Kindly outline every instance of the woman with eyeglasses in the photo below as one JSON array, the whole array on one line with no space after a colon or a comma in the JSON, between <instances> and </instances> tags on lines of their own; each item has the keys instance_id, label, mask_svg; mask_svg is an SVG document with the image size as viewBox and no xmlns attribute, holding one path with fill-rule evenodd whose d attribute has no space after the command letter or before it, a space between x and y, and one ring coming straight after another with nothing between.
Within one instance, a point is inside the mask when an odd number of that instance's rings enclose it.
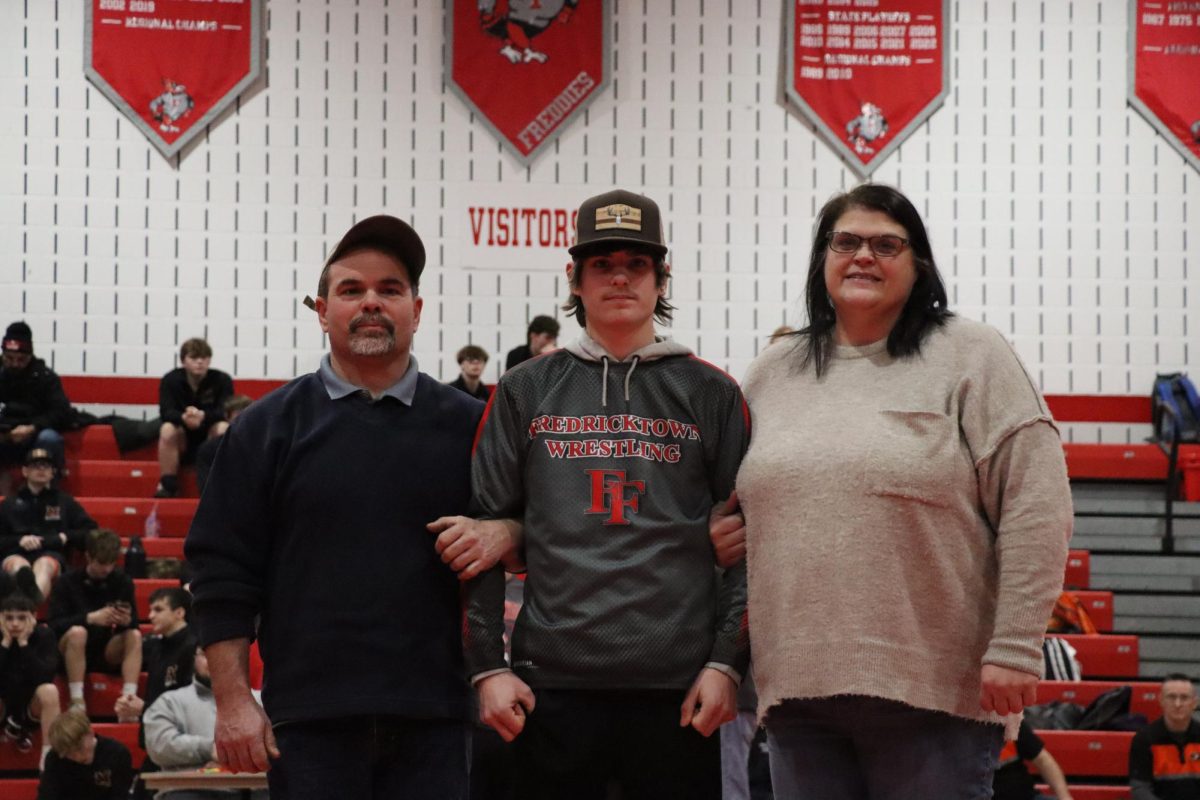
<instances>
[{"instance_id":1,"label":"woman with eyeglasses","mask_svg":"<svg viewBox=\"0 0 1200 800\"><path fill-rule=\"evenodd\" d=\"M952 315L924 225L909 199L892 187L865 184L829 200L818 217L807 279L808 326L759 354L743 385L752 415L752 442L737 481L747 528L750 630L760 715L765 714L775 795L782 800L914 800L991 797L992 773L1006 728L1015 736L1021 710L1035 700L1045 625L1061 586L1073 512L1060 438L1043 398L1007 341L993 328Z\"/></svg>"}]
</instances>

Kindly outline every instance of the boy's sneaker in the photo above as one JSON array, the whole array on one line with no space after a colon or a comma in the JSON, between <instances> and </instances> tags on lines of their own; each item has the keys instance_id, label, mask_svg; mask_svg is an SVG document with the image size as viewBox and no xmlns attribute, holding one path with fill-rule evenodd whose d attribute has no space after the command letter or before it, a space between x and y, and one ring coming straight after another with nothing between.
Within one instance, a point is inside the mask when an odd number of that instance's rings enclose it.
<instances>
[{"instance_id":1,"label":"boy's sneaker","mask_svg":"<svg viewBox=\"0 0 1200 800\"><path fill-rule=\"evenodd\" d=\"M178 496L178 476L170 474L161 475L154 494L154 498L173 498Z\"/></svg>"},{"instance_id":2,"label":"boy's sneaker","mask_svg":"<svg viewBox=\"0 0 1200 800\"><path fill-rule=\"evenodd\" d=\"M44 601L44 597L37 585L35 576L32 568L27 566L19 569L15 574L14 579L19 590L31 600L36 605L40 605Z\"/></svg>"},{"instance_id":3,"label":"boy's sneaker","mask_svg":"<svg viewBox=\"0 0 1200 800\"><path fill-rule=\"evenodd\" d=\"M33 745L32 738L29 730L19 721L10 715L5 718L3 730L3 738L14 742L19 752L25 753L30 751Z\"/></svg>"},{"instance_id":4,"label":"boy's sneaker","mask_svg":"<svg viewBox=\"0 0 1200 800\"><path fill-rule=\"evenodd\" d=\"M15 739L19 737L25 730L24 725L10 714L5 720L3 734L6 738Z\"/></svg>"}]
</instances>

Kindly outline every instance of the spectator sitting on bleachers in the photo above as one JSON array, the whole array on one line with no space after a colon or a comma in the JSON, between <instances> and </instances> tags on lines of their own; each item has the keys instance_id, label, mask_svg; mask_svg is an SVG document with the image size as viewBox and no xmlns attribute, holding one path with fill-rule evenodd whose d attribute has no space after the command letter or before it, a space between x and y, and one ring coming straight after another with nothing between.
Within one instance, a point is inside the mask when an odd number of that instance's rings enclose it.
<instances>
[{"instance_id":1,"label":"spectator sitting on bleachers","mask_svg":"<svg viewBox=\"0 0 1200 800\"><path fill-rule=\"evenodd\" d=\"M117 714L138 716L163 693L190 684L193 676L193 659L198 640L187 619L191 606L191 594L183 588L171 587L156 589L149 597L149 618L153 631L143 642L143 663L147 676L145 697L122 698L117 705Z\"/></svg>"},{"instance_id":2,"label":"spectator sitting on bleachers","mask_svg":"<svg viewBox=\"0 0 1200 800\"><path fill-rule=\"evenodd\" d=\"M3 354L0 369L0 467L21 463L27 450L37 447L50 450L57 466L62 464L64 445L60 431L67 425L71 409L58 375L39 358L33 356L32 331L25 322L15 322L9 325L2 341Z\"/></svg>"},{"instance_id":3,"label":"spectator sitting on bleachers","mask_svg":"<svg viewBox=\"0 0 1200 800\"><path fill-rule=\"evenodd\" d=\"M220 436L228 426L225 417L224 403L233 393L233 381L225 372L209 369L213 350L203 338L190 338L181 345L180 358L183 366L170 371L161 379L159 394L161 425L158 447L160 478L154 497L171 498L178 494L178 470L183 459L194 454L206 439Z\"/></svg>"},{"instance_id":4,"label":"spectator sitting on bleachers","mask_svg":"<svg viewBox=\"0 0 1200 800\"><path fill-rule=\"evenodd\" d=\"M3 571L14 576L18 587L38 605L50 594L52 583L63 569L69 547L82 549L88 532L97 528L97 524L71 495L52 486L56 471L52 454L44 448L34 448L27 452L22 470L26 483L15 496L6 498L0 504L0 555Z\"/></svg>"},{"instance_id":5,"label":"spectator sitting on bleachers","mask_svg":"<svg viewBox=\"0 0 1200 800\"><path fill-rule=\"evenodd\" d=\"M49 748L49 729L60 712L60 696L54 681L58 659L53 631L36 621L34 603L23 594L16 593L0 600L0 628L2 632L0 643L0 713L3 717L3 736L14 741L19 751L28 752L32 747L32 730L40 723L42 734L42 764Z\"/></svg>"},{"instance_id":6,"label":"spectator sitting on bleachers","mask_svg":"<svg viewBox=\"0 0 1200 800\"><path fill-rule=\"evenodd\" d=\"M476 345L466 345L457 352L456 359L460 369L460 376L448 384L484 402L489 401L490 393L482 380L482 374L489 358L488 353L483 348Z\"/></svg>"},{"instance_id":7,"label":"spectator sitting on bleachers","mask_svg":"<svg viewBox=\"0 0 1200 800\"><path fill-rule=\"evenodd\" d=\"M194 651L194 679L190 685L164 693L146 709L144 720L147 755L165 770L184 770L216 765L217 759L215 745L216 703L213 694L207 659L202 648L196 647ZM189 790L176 792L162 792L157 795L158 800L199 800L228 797L227 792ZM268 796L266 789L252 792L252 797L264 800ZM260 695L255 691L253 695L257 701Z\"/></svg>"},{"instance_id":8,"label":"spectator sitting on bleachers","mask_svg":"<svg viewBox=\"0 0 1200 800\"><path fill-rule=\"evenodd\" d=\"M1164 715L1134 736L1129 753L1129 776L1133 800L1195 800L1200 797L1200 725L1193 716L1197 708L1197 691L1192 681L1187 675L1172 673L1165 678L1159 694Z\"/></svg>"},{"instance_id":9,"label":"spectator sitting on bleachers","mask_svg":"<svg viewBox=\"0 0 1200 800\"><path fill-rule=\"evenodd\" d=\"M999 755L998 766L993 778L993 797L997 800L1047 800L1046 796L1037 792L1035 780L1026 765L1028 761L1045 780L1053 791L1055 800L1073 800L1064 772L1052 755L1045 748L1044 743L1029 724L1023 720L1020 725L1018 737L1015 741L1006 741Z\"/></svg>"},{"instance_id":10,"label":"spectator sitting on bleachers","mask_svg":"<svg viewBox=\"0 0 1200 800\"><path fill-rule=\"evenodd\" d=\"M115 566L120 554L120 538L110 530L100 529L89 536L86 549L86 566L69 571L56 582L50 598L49 622L59 639L59 649L64 658L71 704L84 705L83 687L86 670L112 672L119 669L123 682L121 701L137 694L137 685L142 665L142 639L138 624L133 580Z\"/></svg>"},{"instance_id":11,"label":"spectator sitting on bleachers","mask_svg":"<svg viewBox=\"0 0 1200 800\"><path fill-rule=\"evenodd\" d=\"M94 733L86 716L82 711L72 710L59 716L48 732L52 751L47 756L37 795L38 800L126 800L133 779L132 760L128 749L120 742Z\"/></svg>"}]
</instances>

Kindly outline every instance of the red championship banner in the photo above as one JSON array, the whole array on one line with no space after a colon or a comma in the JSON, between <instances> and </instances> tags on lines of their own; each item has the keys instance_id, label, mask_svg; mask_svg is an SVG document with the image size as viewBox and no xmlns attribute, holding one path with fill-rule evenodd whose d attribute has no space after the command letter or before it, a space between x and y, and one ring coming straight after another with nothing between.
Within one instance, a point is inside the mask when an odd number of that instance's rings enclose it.
<instances>
[{"instance_id":1,"label":"red championship banner","mask_svg":"<svg viewBox=\"0 0 1200 800\"><path fill-rule=\"evenodd\" d=\"M787 0L787 95L806 119L814 124L852 170L865 179L912 132L940 106L949 90L949 54L946 27L949 20L949 0Z\"/></svg>"},{"instance_id":2,"label":"red championship banner","mask_svg":"<svg viewBox=\"0 0 1200 800\"><path fill-rule=\"evenodd\" d=\"M607 84L610 74L611 0L452 0L450 5L448 63L447 70L451 86L525 165L529 163Z\"/></svg>"},{"instance_id":3,"label":"red championship banner","mask_svg":"<svg viewBox=\"0 0 1200 800\"><path fill-rule=\"evenodd\" d=\"M1130 18L1129 103L1195 168L1200 170L1200 0L1130 0L1129 9Z\"/></svg>"},{"instance_id":4,"label":"red championship banner","mask_svg":"<svg viewBox=\"0 0 1200 800\"><path fill-rule=\"evenodd\" d=\"M216 2L196 2L192 0L86 0L85 45L85 75L100 91L139 128L165 157L172 157L211 123L257 78L261 70L262 0L220 0Z\"/></svg>"}]
</instances>

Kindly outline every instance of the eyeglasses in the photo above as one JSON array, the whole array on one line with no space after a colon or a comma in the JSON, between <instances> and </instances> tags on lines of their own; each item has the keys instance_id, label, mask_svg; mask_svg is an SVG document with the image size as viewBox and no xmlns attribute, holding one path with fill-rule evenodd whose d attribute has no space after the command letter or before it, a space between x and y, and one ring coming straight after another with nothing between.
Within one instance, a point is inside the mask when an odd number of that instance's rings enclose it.
<instances>
[{"instance_id":1,"label":"eyeglasses","mask_svg":"<svg viewBox=\"0 0 1200 800\"><path fill-rule=\"evenodd\" d=\"M899 236L887 234L868 237L864 237L853 233L841 231L832 231L826 234L827 245L832 251L842 253L856 253L865 240L874 255L878 257L894 257L900 254L908 244L908 240Z\"/></svg>"}]
</instances>

